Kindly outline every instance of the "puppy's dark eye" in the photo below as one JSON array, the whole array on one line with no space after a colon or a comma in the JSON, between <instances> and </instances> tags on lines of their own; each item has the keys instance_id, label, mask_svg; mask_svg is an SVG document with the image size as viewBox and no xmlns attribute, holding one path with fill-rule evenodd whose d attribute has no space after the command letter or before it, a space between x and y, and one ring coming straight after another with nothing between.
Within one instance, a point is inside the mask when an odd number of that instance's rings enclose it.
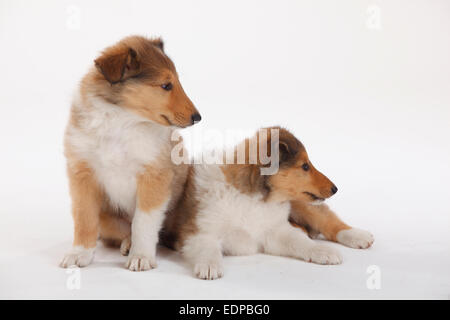
<instances>
[{"instance_id":1,"label":"puppy's dark eye","mask_svg":"<svg viewBox=\"0 0 450 320\"><path fill-rule=\"evenodd\" d=\"M167 91L170 91L173 87L172 83L168 82L170 83L168 83L161 85L162 88Z\"/></svg>"},{"instance_id":2,"label":"puppy's dark eye","mask_svg":"<svg viewBox=\"0 0 450 320\"><path fill-rule=\"evenodd\" d=\"M304 163L302 166L302 169L305 171L309 171L310 167L308 163Z\"/></svg>"}]
</instances>

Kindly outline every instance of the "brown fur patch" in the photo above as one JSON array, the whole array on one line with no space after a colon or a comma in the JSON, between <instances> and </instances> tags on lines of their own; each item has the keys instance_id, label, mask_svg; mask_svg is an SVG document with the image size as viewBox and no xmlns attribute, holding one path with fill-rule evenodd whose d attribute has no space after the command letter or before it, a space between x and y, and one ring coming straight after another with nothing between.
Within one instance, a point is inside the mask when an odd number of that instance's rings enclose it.
<instances>
[{"instance_id":1,"label":"brown fur patch","mask_svg":"<svg viewBox=\"0 0 450 320\"><path fill-rule=\"evenodd\" d=\"M137 187L137 204L140 210L146 212L150 212L151 210L160 206L170 198L170 188L174 174L170 168L158 168L151 165L147 165L142 173L138 176Z\"/></svg>"},{"instance_id":2,"label":"brown fur patch","mask_svg":"<svg viewBox=\"0 0 450 320\"><path fill-rule=\"evenodd\" d=\"M100 214L100 238L105 241L111 246L116 246L120 245L121 241L127 237L131 234L131 223L123 217L119 216L113 212L108 212L102 211Z\"/></svg>"},{"instance_id":3,"label":"brown fur patch","mask_svg":"<svg viewBox=\"0 0 450 320\"><path fill-rule=\"evenodd\" d=\"M267 176L262 176L260 172L260 166L254 165L245 164L243 165L230 165L222 166L221 169L228 183L232 184L234 187L244 193L249 194L260 193L264 196L268 195L269 190L266 184Z\"/></svg>"},{"instance_id":4,"label":"brown fur patch","mask_svg":"<svg viewBox=\"0 0 450 320\"><path fill-rule=\"evenodd\" d=\"M102 55L102 56L95 60L95 64L98 70L102 73L106 80L112 84L119 82L139 73L139 67L140 65L137 59L137 53L133 49L125 47L121 48L114 48L113 52L109 52Z\"/></svg>"},{"instance_id":5,"label":"brown fur patch","mask_svg":"<svg viewBox=\"0 0 450 320\"><path fill-rule=\"evenodd\" d=\"M69 162L67 169L69 181L70 192L72 200L72 211L74 222L74 238L73 245L77 246L81 245L85 248L91 248L95 247L99 231L99 216L103 200L103 194L94 176L92 169L88 166L86 162L79 161Z\"/></svg>"},{"instance_id":6,"label":"brown fur patch","mask_svg":"<svg viewBox=\"0 0 450 320\"><path fill-rule=\"evenodd\" d=\"M168 247L177 250L181 249L186 238L197 231L197 227L195 223L195 220L198 208L198 202L196 198L196 193L197 191L193 180L194 174L194 166L189 166L187 178L184 187L184 191L175 207L168 212L162 229L160 235L161 242Z\"/></svg>"},{"instance_id":7,"label":"brown fur patch","mask_svg":"<svg viewBox=\"0 0 450 320\"><path fill-rule=\"evenodd\" d=\"M295 222L291 220L289 221L291 225L295 227L300 229L306 233L309 234L308 230L305 225L302 225L298 224Z\"/></svg>"},{"instance_id":8,"label":"brown fur patch","mask_svg":"<svg viewBox=\"0 0 450 320\"><path fill-rule=\"evenodd\" d=\"M336 241L336 236L339 231L352 228L340 220L334 212L329 209L327 205L313 206L301 201L291 201L291 209L290 220L296 224L304 227L308 230L314 230L323 234L325 238L332 241Z\"/></svg>"}]
</instances>

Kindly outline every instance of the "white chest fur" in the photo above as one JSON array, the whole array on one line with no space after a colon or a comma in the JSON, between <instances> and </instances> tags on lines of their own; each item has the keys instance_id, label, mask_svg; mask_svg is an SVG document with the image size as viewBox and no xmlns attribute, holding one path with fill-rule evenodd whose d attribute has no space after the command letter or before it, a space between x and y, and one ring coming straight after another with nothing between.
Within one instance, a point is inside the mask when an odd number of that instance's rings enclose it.
<instances>
[{"instance_id":1,"label":"white chest fur","mask_svg":"<svg viewBox=\"0 0 450 320\"><path fill-rule=\"evenodd\" d=\"M264 240L267 233L274 228L287 223L291 205L287 202L280 203L272 202L264 202L261 195L248 195L241 192L233 187L226 184L224 175L218 166L214 166L210 165L206 166L198 165L195 171L195 180L198 192L197 195L201 201L200 208L196 221L199 228L200 232L222 236L222 240L230 241L228 234L235 234L244 233L251 236L252 240L259 243Z\"/></svg>"},{"instance_id":2,"label":"white chest fur","mask_svg":"<svg viewBox=\"0 0 450 320\"><path fill-rule=\"evenodd\" d=\"M93 169L100 184L113 204L130 214L134 213L136 202L136 177L144 165L154 163L161 153L170 152L170 139L171 129L147 121L116 105L111 104L96 98L91 98L91 106L82 108L79 101L75 100L74 104L78 117L78 126L69 126L66 135L67 143L78 158L85 160Z\"/></svg>"}]
</instances>

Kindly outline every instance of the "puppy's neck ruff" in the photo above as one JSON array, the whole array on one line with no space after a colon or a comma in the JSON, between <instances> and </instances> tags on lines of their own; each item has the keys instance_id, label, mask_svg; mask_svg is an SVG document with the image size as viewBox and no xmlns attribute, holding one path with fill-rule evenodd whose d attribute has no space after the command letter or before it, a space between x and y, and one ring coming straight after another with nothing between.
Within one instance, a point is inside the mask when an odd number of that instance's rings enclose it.
<instances>
[{"instance_id":1,"label":"puppy's neck ruff","mask_svg":"<svg viewBox=\"0 0 450 320\"><path fill-rule=\"evenodd\" d=\"M85 98L88 103L86 104L92 107L91 113L97 113L98 117L97 120L102 121L106 121L110 120L114 118L121 118L123 121L128 123L128 127L139 124L144 124L149 127L152 127L159 134L165 137L170 136L171 133L178 128L173 126L164 126L152 121L152 120L142 117L136 114L132 111L120 105L109 102L102 97L91 94L86 94Z\"/></svg>"},{"instance_id":2,"label":"puppy's neck ruff","mask_svg":"<svg viewBox=\"0 0 450 320\"><path fill-rule=\"evenodd\" d=\"M79 159L85 160L94 171L97 179L110 200L112 206L122 210L132 215L135 209L136 201L136 175L142 170L144 165L152 164L155 166L166 165L165 162L170 161L170 154L171 146L170 139L174 128L160 125L135 114L131 111L106 101L101 97L80 92L75 97L73 105L73 125L69 126L66 133L66 139L67 149Z\"/></svg>"}]
</instances>

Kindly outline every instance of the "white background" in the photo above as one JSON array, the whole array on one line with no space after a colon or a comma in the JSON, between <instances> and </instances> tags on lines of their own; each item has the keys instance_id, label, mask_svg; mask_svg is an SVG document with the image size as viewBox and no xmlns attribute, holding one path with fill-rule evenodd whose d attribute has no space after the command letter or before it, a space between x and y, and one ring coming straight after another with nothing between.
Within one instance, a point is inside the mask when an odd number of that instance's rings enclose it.
<instances>
[{"instance_id":1,"label":"white background","mask_svg":"<svg viewBox=\"0 0 450 320\"><path fill-rule=\"evenodd\" d=\"M375 298L429 298L450 299L450 149L450 1L399 1L358 0L348 1L96 1L11 1L0 0L0 137L1 155L0 178L0 298ZM335 182L340 191L329 202L347 223L372 231L376 239L373 247L364 251L340 247L345 262L339 266L319 266L292 259L260 255L225 258L225 278L211 282L196 280L176 252L161 249L158 254L159 268L143 273L133 273L124 269L125 258L116 251L99 247L94 263L81 271L81 290L67 290L68 273L57 266L72 240L72 225L62 140L72 94L80 79L103 48L130 34L164 37L166 51L177 66L184 88L202 114L203 120L194 130L237 128L249 129L278 124L288 127L305 143L314 164ZM376 264L381 270L381 290L371 290L366 287L367 267ZM380 28L376 28L378 7Z\"/></svg>"}]
</instances>

